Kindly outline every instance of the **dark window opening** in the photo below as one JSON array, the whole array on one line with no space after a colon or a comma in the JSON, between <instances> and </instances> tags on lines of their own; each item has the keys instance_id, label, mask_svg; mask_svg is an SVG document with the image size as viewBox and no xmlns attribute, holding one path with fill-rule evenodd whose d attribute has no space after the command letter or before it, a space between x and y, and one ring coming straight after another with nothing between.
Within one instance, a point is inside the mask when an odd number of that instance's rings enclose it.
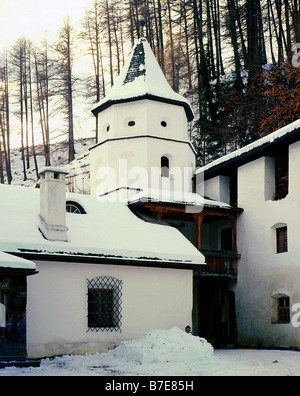
<instances>
[{"instance_id":1,"label":"dark window opening","mask_svg":"<svg viewBox=\"0 0 300 396\"><path fill-rule=\"evenodd\" d=\"M287 227L276 228L276 239L277 249L277 253L281 253L289 251L288 250L287 229Z\"/></svg>"},{"instance_id":2,"label":"dark window opening","mask_svg":"<svg viewBox=\"0 0 300 396\"><path fill-rule=\"evenodd\" d=\"M288 152L286 149L286 152L277 157L275 157L275 200L279 200L284 198L287 196L288 192L289 170L288 156Z\"/></svg>"},{"instance_id":3,"label":"dark window opening","mask_svg":"<svg viewBox=\"0 0 300 396\"><path fill-rule=\"evenodd\" d=\"M110 125L109 124L106 128L106 130L108 133L110 129Z\"/></svg>"},{"instance_id":4,"label":"dark window opening","mask_svg":"<svg viewBox=\"0 0 300 396\"><path fill-rule=\"evenodd\" d=\"M221 229L221 250L231 251L232 249L232 228Z\"/></svg>"},{"instance_id":5,"label":"dark window opening","mask_svg":"<svg viewBox=\"0 0 300 396\"><path fill-rule=\"evenodd\" d=\"M135 125L135 121L129 121L128 123L128 127L129 126L131 127Z\"/></svg>"},{"instance_id":6,"label":"dark window opening","mask_svg":"<svg viewBox=\"0 0 300 396\"><path fill-rule=\"evenodd\" d=\"M107 289L89 289L88 292L88 327L114 327L113 316L113 290Z\"/></svg>"},{"instance_id":7,"label":"dark window opening","mask_svg":"<svg viewBox=\"0 0 300 396\"><path fill-rule=\"evenodd\" d=\"M234 207L237 207L238 197L238 178L237 169L233 169L229 176L230 180L230 205Z\"/></svg>"},{"instance_id":8,"label":"dark window opening","mask_svg":"<svg viewBox=\"0 0 300 396\"><path fill-rule=\"evenodd\" d=\"M161 157L161 176L164 177L168 178L169 176L169 160L166 156L162 156L164 157Z\"/></svg>"},{"instance_id":9,"label":"dark window opening","mask_svg":"<svg viewBox=\"0 0 300 396\"><path fill-rule=\"evenodd\" d=\"M161 124L162 127L167 127L167 122L166 121L162 121Z\"/></svg>"},{"instance_id":10,"label":"dark window opening","mask_svg":"<svg viewBox=\"0 0 300 396\"><path fill-rule=\"evenodd\" d=\"M290 321L290 298L288 297L282 297L278 298L278 322L281 323L289 323Z\"/></svg>"}]
</instances>

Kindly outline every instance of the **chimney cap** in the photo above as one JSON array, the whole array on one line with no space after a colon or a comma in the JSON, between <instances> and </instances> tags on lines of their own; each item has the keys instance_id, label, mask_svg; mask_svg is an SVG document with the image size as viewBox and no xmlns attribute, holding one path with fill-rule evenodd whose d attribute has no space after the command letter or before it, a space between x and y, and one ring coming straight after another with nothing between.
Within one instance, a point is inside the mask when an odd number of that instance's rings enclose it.
<instances>
[{"instance_id":1,"label":"chimney cap","mask_svg":"<svg viewBox=\"0 0 300 396\"><path fill-rule=\"evenodd\" d=\"M52 172L58 174L63 174L67 175L69 173L67 169L62 167L46 166L42 168L41 169L39 172L39 176L40 176L48 172Z\"/></svg>"}]
</instances>

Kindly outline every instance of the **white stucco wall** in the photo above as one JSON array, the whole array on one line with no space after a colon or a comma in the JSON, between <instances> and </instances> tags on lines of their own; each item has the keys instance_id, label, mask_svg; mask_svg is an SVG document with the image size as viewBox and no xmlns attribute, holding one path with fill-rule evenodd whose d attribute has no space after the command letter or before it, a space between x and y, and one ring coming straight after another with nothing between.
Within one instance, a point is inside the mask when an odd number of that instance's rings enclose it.
<instances>
[{"instance_id":1,"label":"white stucco wall","mask_svg":"<svg viewBox=\"0 0 300 396\"><path fill-rule=\"evenodd\" d=\"M299 180L300 158L300 141L290 146L289 165L289 192L286 198L276 201L272 199L274 188L274 180L272 174L273 161L268 157L260 158L243 166L238 169L238 206L245 210L238 218L237 226L238 234L238 250L241 255L238 265L238 282L236 286L236 297L238 336L238 340L241 345L261 345L265 347L300 347L300 328L293 327L292 323L286 324L274 324L273 296L277 294L287 294L290 298L290 304L300 303L300 247L299 242L300 206L300 184ZM287 226L288 238L288 252L282 253L276 253L276 228L284 224Z\"/></svg>"},{"instance_id":2,"label":"white stucco wall","mask_svg":"<svg viewBox=\"0 0 300 396\"><path fill-rule=\"evenodd\" d=\"M98 114L99 127L98 134L98 143L110 138L114 138L118 137L144 135L151 135L184 140L188 140L187 124L187 120L184 108L181 106L145 99L145 100L134 101L125 103L115 104L104 110ZM136 124L132 126L127 125L131 120ZM160 125L163 120L167 126Z\"/></svg>"},{"instance_id":3,"label":"white stucco wall","mask_svg":"<svg viewBox=\"0 0 300 396\"><path fill-rule=\"evenodd\" d=\"M74 353L90 353L106 351L124 340L128 340L140 337L143 333L152 329L166 329L177 326L183 330L188 325L192 326L191 316L192 310L192 296L193 282L192 271L184 270L121 266L57 262L36 261L38 274L28 278L27 329L27 349L29 357L40 357ZM101 331L97 332L87 331L87 281L100 276L111 276L123 281L122 298L122 332L116 331Z\"/></svg>"},{"instance_id":4,"label":"white stucco wall","mask_svg":"<svg viewBox=\"0 0 300 396\"><path fill-rule=\"evenodd\" d=\"M230 180L228 176L220 175L203 182L200 177L195 178L197 182L196 187L196 192L199 194L209 198L215 200L229 204L230 202Z\"/></svg>"},{"instance_id":5,"label":"white stucco wall","mask_svg":"<svg viewBox=\"0 0 300 396\"><path fill-rule=\"evenodd\" d=\"M165 178L161 178L161 157L166 155L169 159L170 177L170 190L192 192L192 178L195 167L195 157L193 149L188 142L183 142L168 140L157 139L152 137L139 137L132 139L113 139L106 142L95 147L90 150L91 174L91 194L97 196L112 190L117 187L126 185L130 187L134 186L156 188L162 188L162 182L166 182Z\"/></svg>"}]
</instances>

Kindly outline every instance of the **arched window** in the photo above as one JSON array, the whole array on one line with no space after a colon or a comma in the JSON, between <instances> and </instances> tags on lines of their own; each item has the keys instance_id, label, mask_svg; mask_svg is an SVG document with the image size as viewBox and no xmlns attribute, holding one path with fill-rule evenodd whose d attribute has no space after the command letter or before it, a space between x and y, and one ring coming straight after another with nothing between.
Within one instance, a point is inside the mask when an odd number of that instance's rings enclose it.
<instances>
[{"instance_id":1,"label":"arched window","mask_svg":"<svg viewBox=\"0 0 300 396\"><path fill-rule=\"evenodd\" d=\"M165 156L162 156L161 159L161 176L164 177L168 178L169 176L169 158Z\"/></svg>"},{"instance_id":2,"label":"arched window","mask_svg":"<svg viewBox=\"0 0 300 396\"><path fill-rule=\"evenodd\" d=\"M86 214L85 210L84 209L81 205L76 202L72 201L67 201L66 204L66 210L68 213L79 214Z\"/></svg>"}]
</instances>

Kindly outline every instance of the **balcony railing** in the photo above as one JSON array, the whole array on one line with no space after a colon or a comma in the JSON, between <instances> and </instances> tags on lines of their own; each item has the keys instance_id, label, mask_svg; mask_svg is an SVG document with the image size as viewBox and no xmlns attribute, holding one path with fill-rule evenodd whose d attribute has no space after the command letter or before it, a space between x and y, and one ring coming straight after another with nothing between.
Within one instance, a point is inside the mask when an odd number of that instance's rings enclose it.
<instances>
[{"instance_id":1,"label":"balcony railing","mask_svg":"<svg viewBox=\"0 0 300 396\"><path fill-rule=\"evenodd\" d=\"M203 266L200 270L200 275L205 276L226 276L231 278L236 281L237 279L237 259L241 256L237 252L233 251L226 251L212 250L200 249L201 252L205 257L206 266Z\"/></svg>"}]
</instances>

